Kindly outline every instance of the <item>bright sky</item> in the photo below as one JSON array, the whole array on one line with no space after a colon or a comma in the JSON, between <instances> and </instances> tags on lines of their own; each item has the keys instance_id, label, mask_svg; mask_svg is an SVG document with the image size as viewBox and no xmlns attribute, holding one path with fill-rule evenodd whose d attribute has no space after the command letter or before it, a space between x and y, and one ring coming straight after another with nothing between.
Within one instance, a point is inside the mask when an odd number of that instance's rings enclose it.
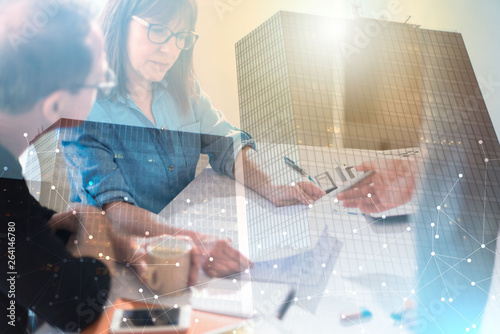
<instances>
[{"instance_id":1,"label":"bright sky","mask_svg":"<svg viewBox=\"0 0 500 334\"><path fill-rule=\"evenodd\" d=\"M349 0L199 0L199 16L197 30L200 36L195 53L195 68L203 88L211 97L213 104L222 111L233 124L239 126L239 120L235 50L235 43L279 10L283 10L338 17L352 17L352 12ZM410 23L419 24L424 28L456 31L462 34L491 117L500 138L500 66L497 62L500 58L500 29L496 23L499 19L500 0L484 0L480 1L460 0L358 0L362 5L364 17L377 18L384 14L390 21L403 22L411 15ZM397 9L390 12L391 7Z\"/></svg>"},{"instance_id":2,"label":"bright sky","mask_svg":"<svg viewBox=\"0 0 500 334\"><path fill-rule=\"evenodd\" d=\"M283 10L344 18L352 17L351 0L198 0L199 12L197 31L200 37L195 50L195 68L203 89L210 95L213 104L223 112L231 123L239 127L239 115L235 53L235 43L278 11ZM362 6L364 17L377 18L384 14L389 21L404 22L411 15L409 22L430 29L459 31L463 37L498 137L500 138L500 66L497 62L500 58L500 29L497 24L500 7L500 1L496 0L357 0ZM100 8L105 0L93 0Z\"/></svg>"}]
</instances>

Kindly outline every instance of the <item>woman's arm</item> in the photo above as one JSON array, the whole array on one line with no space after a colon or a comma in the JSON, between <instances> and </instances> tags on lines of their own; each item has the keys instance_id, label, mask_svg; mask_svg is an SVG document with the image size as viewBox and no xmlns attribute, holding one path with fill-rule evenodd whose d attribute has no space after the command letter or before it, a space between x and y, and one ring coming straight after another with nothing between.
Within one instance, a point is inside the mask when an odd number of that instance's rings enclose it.
<instances>
[{"instance_id":1,"label":"woman's arm","mask_svg":"<svg viewBox=\"0 0 500 334\"><path fill-rule=\"evenodd\" d=\"M123 202L115 202L104 205L104 210L105 214L111 223L111 231L144 237L151 237L165 234L174 235L182 235L190 237L193 241L196 247L195 252L199 262L207 274L212 277L222 277L240 272L252 266L252 263L243 255L231 246L231 243L225 240L214 240L209 236L198 233L194 231L176 228L169 225L161 220L159 216L151 212L133 205Z\"/></svg>"},{"instance_id":2,"label":"woman's arm","mask_svg":"<svg viewBox=\"0 0 500 334\"><path fill-rule=\"evenodd\" d=\"M274 185L268 175L260 169L258 165L247 156L247 152L251 147L247 146L241 150L236 159L234 166L234 175L236 180L265 197L277 206L282 206L302 204L307 205L311 204L325 195L325 192L310 182L298 182L293 185Z\"/></svg>"}]
</instances>

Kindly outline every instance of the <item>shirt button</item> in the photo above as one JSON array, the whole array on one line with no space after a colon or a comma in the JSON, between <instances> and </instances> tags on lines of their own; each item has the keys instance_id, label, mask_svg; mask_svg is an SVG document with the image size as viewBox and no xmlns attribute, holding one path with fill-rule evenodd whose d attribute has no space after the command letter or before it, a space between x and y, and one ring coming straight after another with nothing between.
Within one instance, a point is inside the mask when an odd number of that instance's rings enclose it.
<instances>
[{"instance_id":1,"label":"shirt button","mask_svg":"<svg viewBox=\"0 0 500 334\"><path fill-rule=\"evenodd\" d=\"M169 168L170 171L173 171L174 170L174 166L172 165L170 165Z\"/></svg>"},{"instance_id":2,"label":"shirt button","mask_svg":"<svg viewBox=\"0 0 500 334\"><path fill-rule=\"evenodd\" d=\"M161 131L165 132L166 131L166 127L162 126L164 127L161 127Z\"/></svg>"}]
</instances>

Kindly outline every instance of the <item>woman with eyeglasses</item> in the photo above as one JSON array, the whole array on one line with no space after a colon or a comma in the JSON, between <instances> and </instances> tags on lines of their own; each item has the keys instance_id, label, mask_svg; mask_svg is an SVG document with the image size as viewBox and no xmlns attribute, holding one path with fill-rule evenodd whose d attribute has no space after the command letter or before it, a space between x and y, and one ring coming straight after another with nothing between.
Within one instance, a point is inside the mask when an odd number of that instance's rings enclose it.
<instances>
[{"instance_id":1,"label":"woman with eyeglasses","mask_svg":"<svg viewBox=\"0 0 500 334\"><path fill-rule=\"evenodd\" d=\"M71 200L102 207L117 229L136 235L186 234L196 241L204 238L188 230L175 229L156 215L193 180L200 153L208 154L213 170L235 178L237 168L254 177L238 180L263 195L277 205L304 204L308 205L324 195L323 191L308 182L300 182L295 187L272 185L268 177L246 157L246 150L256 147L250 135L234 127L214 108L196 80L193 68L193 51L198 35L194 32L197 15L196 0L109 0L101 20L109 66L117 75L117 86L111 97L99 99L93 109L84 133L76 140L63 142L73 186ZM220 241L209 254L214 258L213 252L219 252L224 261L207 261L206 270L210 276L223 276L244 270L252 264L225 241ZM239 154L243 159L236 159Z\"/></svg>"}]
</instances>

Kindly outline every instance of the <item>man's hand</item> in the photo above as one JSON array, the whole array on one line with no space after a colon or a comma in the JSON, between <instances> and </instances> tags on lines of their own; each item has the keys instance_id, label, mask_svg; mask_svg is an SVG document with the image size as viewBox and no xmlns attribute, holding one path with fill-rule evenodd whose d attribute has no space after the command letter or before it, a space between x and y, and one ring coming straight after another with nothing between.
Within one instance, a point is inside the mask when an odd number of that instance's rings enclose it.
<instances>
[{"instance_id":1,"label":"man's hand","mask_svg":"<svg viewBox=\"0 0 500 334\"><path fill-rule=\"evenodd\" d=\"M54 233L58 230L65 230L73 233L77 232L79 224L77 217L74 213L74 210L66 211L65 212L59 213L54 214L48 222L48 226L50 227L52 232Z\"/></svg>"},{"instance_id":2,"label":"man's hand","mask_svg":"<svg viewBox=\"0 0 500 334\"><path fill-rule=\"evenodd\" d=\"M276 206L286 206L302 204L307 205L312 204L326 194L323 190L319 188L311 182L298 182L291 185L270 186L265 196Z\"/></svg>"},{"instance_id":3,"label":"man's hand","mask_svg":"<svg viewBox=\"0 0 500 334\"><path fill-rule=\"evenodd\" d=\"M338 200L343 202L344 207L356 207L365 213L379 213L397 207L406 203L411 199L413 192L415 183L416 167L415 163L406 160L392 159L376 159L357 166L355 170L362 171L374 171L373 174L359 182L356 186L343 192L338 195Z\"/></svg>"},{"instance_id":4,"label":"man's hand","mask_svg":"<svg viewBox=\"0 0 500 334\"><path fill-rule=\"evenodd\" d=\"M110 242L110 233L111 225L109 221L99 208L88 206L72 204L72 209L61 215L68 215L67 220L72 222L70 226L74 227L74 233L71 237L67 247L74 257L91 257L99 260L106 264L112 274L114 271L114 264L115 254ZM69 218L70 214L74 218ZM63 221L61 220L59 224Z\"/></svg>"}]
</instances>

